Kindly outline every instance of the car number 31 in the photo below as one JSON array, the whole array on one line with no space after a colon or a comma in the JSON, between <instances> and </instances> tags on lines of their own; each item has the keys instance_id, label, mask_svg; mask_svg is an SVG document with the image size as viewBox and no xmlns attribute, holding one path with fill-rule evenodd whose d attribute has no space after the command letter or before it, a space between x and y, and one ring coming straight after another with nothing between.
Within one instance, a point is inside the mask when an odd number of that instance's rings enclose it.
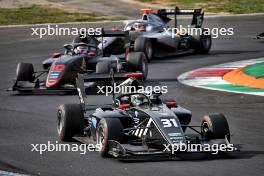
<instances>
[{"instance_id":1,"label":"car number 31","mask_svg":"<svg viewBox=\"0 0 264 176\"><path fill-rule=\"evenodd\" d=\"M161 121L163 125L164 128L174 127L178 127L176 120L173 118L169 119L161 119Z\"/></svg>"}]
</instances>

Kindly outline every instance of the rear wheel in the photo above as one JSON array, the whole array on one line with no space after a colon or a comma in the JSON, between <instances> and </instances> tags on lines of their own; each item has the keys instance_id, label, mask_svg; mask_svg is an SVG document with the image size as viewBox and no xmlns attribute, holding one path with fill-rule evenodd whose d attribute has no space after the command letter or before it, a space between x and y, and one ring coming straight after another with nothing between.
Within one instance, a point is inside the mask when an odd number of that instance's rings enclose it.
<instances>
[{"instance_id":1,"label":"rear wheel","mask_svg":"<svg viewBox=\"0 0 264 176\"><path fill-rule=\"evenodd\" d=\"M152 44L150 39L142 37L140 37L136 39L134 45L134 51L137 52L142 52L144 53L146 57L148 62L150 62L152 60L153 56L153 49Z\"/></svg>"},{"instance_id":2,"label":"rear wheel","mask_svg":"<svg viewBox=\"0 0 264 176\"><path fill-rule=\"evenodd\" d=\"M137 72L135 71L139 71L142 72L144 76L143 77L144 81L145 80L147 79L148 71L148 65L147 60L144 53L142 52L132 52L128 53L127 57L127 61L129 66L131 70Z\"/></svg>"},{"instance_id":3,"label":"rear wheel","mask_svg":"<svg viewBox=\"0 0 264 176\"><path fill-rule=\"evenodd\" d=\"M73 136L77 134L79 134L83 132L84 122L83 112L81 106L82 105L76 104L62 104L64 105L60 105L58 110L57 113L57 130L59 137L61 141L71 141Z\"/></svg>"},{"instance_id":4,"label":"rear wheel","mask_svg":"<svg viewBox=\"0 0 264 176\"><path fill-rule=\"evenodd\" d=\"M16 80L19 81L28 81L32 82L34 79L34 71L33 64L29 63L20 63L17 65L16 76Z\"/></svg>"},{"instance_id":5,"label":"rear wheel","mask_svg":"<svg viewBox=\"0 0 264 176\"><path fill-rule=\"evenodd\" d=\"M96 129L96 142L101 146L99 152L102 157L107 157L108 155L109 148L108 141L110 140L114 140L120 143L122 143L123 139L123 128L122 124L118 118L104 118L100 120Z\"/></svg>"},{"instance_id":6,"label":"rear wheel","mask_svg":"<svg viewBox=\"0 0 264 176\"><path fill-rule=\"evenodd\" d=\"M103 74L109 74L111 69L111 66L110 62L98 62L96 65L96 73Z\"/></svg>"},{"instance_id":7,"label":"rear wheel","mask_svg":"<svg viewBox=\"0 0 264 176\"><path fill-rule=\"evenodd\" d=\"M206 115L203 117L201 131L202 135L206 137L206 139L210 140L211 139L222 139L226 137L227 135L227 138L230 142L230 135L229 126L227 121L224 115L216 113L217 114Z\"/></svg>"},{"instance_id":8,"label":"rear wheel","mask_svg":"<svg viewBox=\"0 0 264 176\"><path fill-rule=\"evenodd\" d=\"M193 36L194 40L193 45L194 43L195 52L201 54L206 54L210 51L212 43L212 40L211 35L205 35L205 30L202 30L203 33L200 35Z\"/></svg>"},{"instance_id":9,"label":"rear wheel","mask_svg":"<svg viewBox=\"0 0 264 176\"><path fill-rule=\"evenodd\" d=\"M102 61L103 62L98 62L96 65L96 73L101 74L110 74L111 70L111 64L110 62ZM98 88L99 87L106 85L111 85L111 82L107 81L103 82L96 82L94 86Z\"/></svg>"}]
</instances>

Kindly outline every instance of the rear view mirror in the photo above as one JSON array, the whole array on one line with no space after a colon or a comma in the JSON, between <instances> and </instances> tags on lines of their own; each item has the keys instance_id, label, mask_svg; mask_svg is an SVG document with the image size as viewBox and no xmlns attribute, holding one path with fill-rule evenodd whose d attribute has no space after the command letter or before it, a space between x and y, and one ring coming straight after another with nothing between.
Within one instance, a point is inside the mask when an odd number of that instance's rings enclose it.
<instances>
[{"instance_id":1,"label":"rear view mirror","mask_svg":"<svg viewBox=\"0 0 264 176\"><path fill-rule=\"evenodd\" d=\"M64 47L66 50L70 50L74 48L73 47L71 44L65 44Z\"/></svg>"},{"instance_id":2,"label":"rear view mirror","mask_svg":"<svg viewBox=\"0 0 264 176\"><path fill-rule=\"evenodd\" d=\"M113 105L114 107L118 107L119 105L119 101L115 99L114 98Z\"/></svg>"},{"instance_id":3,"label":"rear view mirror","mask_svg":"<svg viewBox=\"0 0 264 176\"><path fill-rule=\"evenodd\" d=\"M53 53L52 54L52 58L57 58L61 56L62 54L59 52L55 52Z\"/></svg>"}]
</instances>

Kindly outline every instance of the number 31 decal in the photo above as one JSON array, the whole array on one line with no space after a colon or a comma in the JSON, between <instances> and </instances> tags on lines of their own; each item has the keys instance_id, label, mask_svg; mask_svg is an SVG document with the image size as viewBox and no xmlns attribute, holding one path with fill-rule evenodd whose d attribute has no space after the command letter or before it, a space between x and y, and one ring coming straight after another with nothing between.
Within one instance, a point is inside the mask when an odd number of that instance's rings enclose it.
<instances>
[{"instance_id":1,"label":"number 31 decal","mask_svg":"<svg viewBox=\"0 0 264 176\"><path fill-rule=\"evenodd\" d=\"M173 118L169 119L161 119L162 124L163 122L163 126L164 128L173 127L178 127L176 120Z\"/></svg>"}]
</instances>

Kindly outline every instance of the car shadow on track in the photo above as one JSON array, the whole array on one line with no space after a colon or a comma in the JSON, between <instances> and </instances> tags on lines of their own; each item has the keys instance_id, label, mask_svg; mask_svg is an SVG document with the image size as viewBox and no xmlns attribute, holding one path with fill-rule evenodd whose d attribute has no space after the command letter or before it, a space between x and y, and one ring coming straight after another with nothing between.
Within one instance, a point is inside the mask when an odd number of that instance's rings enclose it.
<instances>
[{"instance_id":1,"label":"car shadow on track","mask_svg":"<svg viewBox=\"0 0 264 176\"><path fill-rule=\"evenodd\" d=\"M152 162L171 161L203 161L218 160L237 159L250 159L255 156L260 155L264 155L264 151L239 151L241 152L225 153L218 154L198 153L193 153L177 154L177 156L133 156L125 158L119 159L117 160L120 162L132 163L143 162Z\"/></svg>"}]
</instances>

